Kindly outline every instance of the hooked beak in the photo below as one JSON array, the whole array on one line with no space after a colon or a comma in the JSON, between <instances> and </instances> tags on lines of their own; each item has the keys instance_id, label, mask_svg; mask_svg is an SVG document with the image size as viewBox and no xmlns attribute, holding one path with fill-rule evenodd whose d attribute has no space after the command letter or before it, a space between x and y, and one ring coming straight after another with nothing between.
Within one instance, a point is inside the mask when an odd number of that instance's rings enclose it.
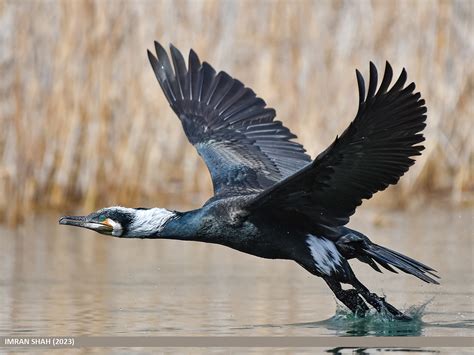
<instances>
[{"instance_id":1,"label":"hooked beak","mask_svg":"<svg viewBox=\"0 0 474 355\"><path fill-rule=\"evenodd\" d=\"M89 229L101 233L108 234L112 234L113 228L110 224L102 223L89 219L88 216L64 216L59 219L59 224L80 227Z\"/></svg>"}]
</instances>

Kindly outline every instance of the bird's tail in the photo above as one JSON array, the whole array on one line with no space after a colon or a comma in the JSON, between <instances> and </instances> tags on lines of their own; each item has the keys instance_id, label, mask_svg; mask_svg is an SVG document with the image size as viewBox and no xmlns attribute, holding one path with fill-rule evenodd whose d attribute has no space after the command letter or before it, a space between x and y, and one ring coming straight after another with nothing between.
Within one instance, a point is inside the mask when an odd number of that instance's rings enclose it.
<instances>
[{"instance_id":1,"label":"bird's tail","mask_svg":"<svg viewBox=\"0 0 474 355\"><path fill-rule=\"evenodd\" d=\"M436 270L407 256L379 245L372 243L365 243L362 249L370 261L371 258L386 269L395 273L398 272L390 266L393 266L406 273L413 275L422 280L428 283L439 284L439 282L434 278L440 278L435 274ZM368 264L371 265L375 270L380 271L376 264L372 262ZM367 260L363 260L362 261L367 262Z\"/></svg>"}]
</instances>

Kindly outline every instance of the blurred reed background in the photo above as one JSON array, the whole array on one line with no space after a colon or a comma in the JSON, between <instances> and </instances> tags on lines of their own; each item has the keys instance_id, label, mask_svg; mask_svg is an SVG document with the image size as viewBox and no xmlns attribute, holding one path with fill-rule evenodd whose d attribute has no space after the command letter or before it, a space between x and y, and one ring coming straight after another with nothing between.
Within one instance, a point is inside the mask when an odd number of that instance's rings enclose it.
<instances>
[{"instance_id":1,"label":"blurred reed background","mask_svg":"<svg viewBox=\"0 0 474 355\"><path fill-rule=\"evenodd\" d=\"M14 224L29 212L51 208L90 210L99 205L115 204L140 205L197 206L210 196L212 189L205 167L184 135L180 124L166 102L148 62L146 51L157 40L164 44L171 42L184 52L193 47L202 59L240 79L277 110L278 118L293 130L312 156L325 148L355 115L358 97L354 69L359 68L367 76L370 59L382 70L387 59L398 73L404 66L428 103L427 150L400 183L374 202L400 206L410 199L438 198L440 192L456 203L472 200L473 182L473 88L474 84L473 1L468 1L69 1L2 1L0 6L0 218Z\"/></svg>"}]
</instances>

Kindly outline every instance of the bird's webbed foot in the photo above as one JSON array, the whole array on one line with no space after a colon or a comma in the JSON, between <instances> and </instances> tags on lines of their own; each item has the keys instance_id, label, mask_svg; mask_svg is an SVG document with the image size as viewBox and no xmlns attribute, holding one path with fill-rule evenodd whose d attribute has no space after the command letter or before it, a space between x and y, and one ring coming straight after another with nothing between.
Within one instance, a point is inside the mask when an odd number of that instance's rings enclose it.
<instances>
[{"instance_id":1,"label":"bird's webbed foot","mask_svg":"<svg viewBox=\"0 0 474 355\"><path fill-rule=\"evenodd\" d=\"M396 320L411 320L411 318L400 311L386 301L384 297L380 297L376 294L371 292L354 277L351 283L354 289L343 290L339 282L329 278L324 279L334 293L338 300L346 306L356 315L360 317L363 317L369 309L366 302L380 313L387 312L391 314Z\"/></svg>"},{"instance_id":2,"label":"bird's webbed foot","mask_svg":"<svg viewBox=\"0 0 474 355\"><path fill-rule=\"evenodd\" d=\"M395 319L400 320L411 320L411 318L400 311L392 305L385 300L385 297L379 297L377 294L368 292L363 292L362 295L367 302L379 312L383 312L385 310L389 312Z\"/></svg>"},{"instance_id":3,"label":"bird's webbed foot","mask_svg":"<svg viewBox=\"0 0 474 355\"><path fill-rule=\"evenodd\" d=\"M324 279L334 293L337 299L341 302L352 311L355 315L360 317L364 317L369 308L361 297L356 289L345 290L341 288L340 283L329 279Z\"/></svg>"},{"instance_id":4,"label":"bird's webbed foot","mask_svg":"<svg viewBox=\"0 0 474 355\"><path fill-rule=\"evenodd\" d=\"M342 290L336 296L339 300L347 306L356 316L360 317L364 317L366 313L369 309L364 300L360 297L356 289Z\"/></svg>"},{"instance_id":5,"label":"bird's webbed foot","mask_svg":"<svg viewBox=\"0 0 474 355\"><path fill-rule=\"evenodd\" d=\"M373 307L380 313L386 311L388 311L395 319L400 320L411 320L411 318L400 311L392 305L385 300L385 297L380 297L376 294L371 292L359 281L354 277L351 283L356 289L359 294Z\"/></svg>"}]
</instances>

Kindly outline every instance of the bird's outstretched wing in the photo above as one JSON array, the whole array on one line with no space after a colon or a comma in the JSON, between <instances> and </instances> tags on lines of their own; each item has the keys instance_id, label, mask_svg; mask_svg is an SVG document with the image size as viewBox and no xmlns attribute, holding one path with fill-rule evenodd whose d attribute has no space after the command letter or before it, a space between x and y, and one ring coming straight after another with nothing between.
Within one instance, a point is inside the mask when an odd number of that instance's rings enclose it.
<instances>
[{"instance_id":1,"label":"bird's outstretched wing","mask_svg":"<svg viewBox=\"0 0 474 355\"><path fill-rule=\"evenodd\" d=\"M148 57L161 87L171 107L180 119L186 135L205 162L210 172L214 189L214 199L218 198L259 192L299 170L311 161L302 145L292 141L296 136L279 121L274 121L276 110L266 107L266 103L249 88L223 71L217 73L207 62L201 63L193 49L189 52L188 68L182 55L174 46L170 45L171 61L163 47L155 41L156 57L148 50Z\"/></svg>"},{"instance_id":2,"label":"bird's outstretched wing","mask_svg":"<svg viewBox=\"0 0 474 355\"><path fill-rule=\"evenodd\" d=\"M425 101L420 98L420 93L414 93L415 83L404 86L407 78L405 68L393 86L389 89L393 73L390 65L387 61L382 82L377 91L377 71L374 65L370 62L370 78L367 96L363 76L356 70L359 92L359 108L356 116L347 129L324 151L310 164L259 194L248 206L248 210L265 209L307 216L312 222L334 226L346 224L356 208L362 203L362 199L369 199L375 192L383 190L391 184L395 184L414 162L411 157L418 155L425 148L419 143L425 140L421 132L425 126L426 112Z\"/></svg>"}]
</instances>

